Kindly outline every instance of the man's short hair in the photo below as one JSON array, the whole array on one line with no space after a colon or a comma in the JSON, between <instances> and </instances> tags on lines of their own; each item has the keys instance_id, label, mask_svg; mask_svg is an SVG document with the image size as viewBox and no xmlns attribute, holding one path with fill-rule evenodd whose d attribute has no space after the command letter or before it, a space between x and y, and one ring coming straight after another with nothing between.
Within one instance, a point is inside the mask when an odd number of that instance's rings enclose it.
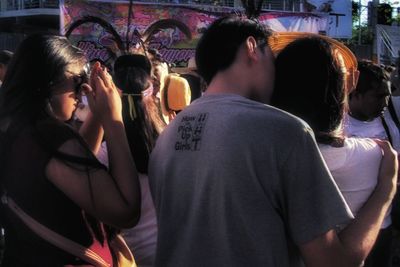
<instances>
[{"instance_id":1,"label":"man's short hair","mask_svg":"<svg viewBox=\"0 0 400 267\"><path fill-rule=\"evenodd\" d=\"M14 54L10 51L6 50L2 50L1 52L0 50L0 64L8 65L8 64L10 61L13 55Z\"/></svg>"},{"instance_id":2,"label":"man's short hair","mask_svg":"<svg viewBox=\"0 0 400 267\"><path fill-rule=\"evenodd\" d=\"M205 31L198 44L196 50L196 63L199 73L203 78L209 84L217 73L226 69L229 68L234 61L241 45L245 42L247 38L251 36L255 38L258 43L266 42L271 33L263 25L256 21L235 16L227 16L219 19L212 23L210 27Z\"/></svg>"},{"instance_id":3,"label":"man's short hair","mask_svg":"<svg viewBox=\"0 0 400 267\"><path fill-rule=\"evenodd\" d=\"M385 82L390 81L390 73L383 67L376 64L369 60L360 60L358 63L358 69L360 73L358 83L356 87L355 92L363 94L371 90L375 90L379 88L382 83Z\"/></svg>"}]
</instances>

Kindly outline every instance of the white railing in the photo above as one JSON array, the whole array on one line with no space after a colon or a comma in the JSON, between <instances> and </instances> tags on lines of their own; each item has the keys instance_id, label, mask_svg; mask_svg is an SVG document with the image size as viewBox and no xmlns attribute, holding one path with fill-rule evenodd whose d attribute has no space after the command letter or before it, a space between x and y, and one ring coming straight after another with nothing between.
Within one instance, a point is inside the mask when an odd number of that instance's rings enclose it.
<instances>
[{"instance_id":1,"label":"white railing","mask_svg":"<svg viewBox=\"0 0 400 267\"><path fill-rule=\"evenodd\" d=\"M54 9L59 7L59 1L57 0L1 0L1 11L12 11L28 9L43 8L49 8Z\"/></svg>"},{"instance_id":2,"label":"white railing","mask_svg":"<svg viewBox=\"0 0 400 267\"><path fill-rule=\"evenodd\" d=\"M134 0L138 2L155 3L164 3L181 4L200 5L210 5L223 6L234 7L235 5L235 0Z\"/></svg>"},{"instance_id":3,"label":"white railing","mask_svg":"<svg viewBox=\"0 0 400 267\"><path fill-rule=\"evenodd\" d=\"M265 0L263 4L263 8L268 10L285 11L302 11L303 9L303 0Z\"/></svg>"},{"instance_id":4,"label":"white railing","mask_svg":"<svg viewBox=\"0 0 400 267\"><path fill-rule=\"evenodd\" d=\"M59 0L0 0L0 11L14 11L28 9L42 8L46 8L57 9L59 6ZM263 9L269 10L284 11L303 11L303 6L304 0L264 0ZM237 7L241 6L241 0L175 0L134 0L139 2L178 3L184 4L217 5L224 6Z\"/></svg>"},{"instance_id":5,"label":"white railing","mask_svg":"<svg viewBox=\"0 0 400 267\"><path fill-rule=\"evenodd\" d=\"M390 61L399 57L400 49L400 27L398 26L376 25L377 41L377 48L378 62L387 64L391 62L380 62L382 61Z\"/></svg>"},{"instance_id":6,"label":"white railing","mask_svg":"<svg viewBox=\"0 0 400 267\"><path fill-rule=\"evenodd\" d=\"M134 0L139 2L162 3L187 4L211 5L223 6L234 7L241 7L241 0ZM281 11L302 11L303 7L304 0L264 0L263 9Z\"/></svg>"}]
</instances>

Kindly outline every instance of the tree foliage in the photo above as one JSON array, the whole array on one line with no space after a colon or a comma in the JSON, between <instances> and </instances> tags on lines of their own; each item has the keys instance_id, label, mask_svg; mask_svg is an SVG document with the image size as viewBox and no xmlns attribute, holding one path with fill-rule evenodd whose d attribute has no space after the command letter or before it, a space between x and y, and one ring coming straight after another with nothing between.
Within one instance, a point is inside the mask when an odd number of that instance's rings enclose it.
<instances>
[{"instance_id":1,"label":"tree foliage","mask_svg":"<svg viewBox=\"0 0 400 267\"><path fill-rule=\"evenodd\" d=\"M352 31L352 38L348 40L347 44L355 45L359 44L364 45L371 45L373 42L373 32L371 28L369 27L367 22L362 22L360 25L360 9L363 7L359 5L359 1L355 1L353 0L352 3L352 20L353 24Z\"/></svg>"}]
</instances>

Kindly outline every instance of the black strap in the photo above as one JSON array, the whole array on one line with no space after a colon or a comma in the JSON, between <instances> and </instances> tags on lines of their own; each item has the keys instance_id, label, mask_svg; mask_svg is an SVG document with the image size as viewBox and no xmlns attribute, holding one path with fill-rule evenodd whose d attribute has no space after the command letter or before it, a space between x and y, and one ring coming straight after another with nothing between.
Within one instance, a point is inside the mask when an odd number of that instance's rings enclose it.
<instances>
[{"instance_id":1,"label":"black strap","mask_svg":"<svg viewBox=\"0 0 400 267\"><path fill-rule=\"evenodd\" d=\"M393 147L393 142L392 137L390 133L390 131L386 121L383 115L379 118L381 118L382 124L387 135L390 143Z\"/></svg>"},{"instance_id":2,"label":"black strap","mask_svg":"<svg viewBox=\"0 0 400 267\"><path fill-rule=\"evenodd\" d=\"M399 131L400 133L400 122L396 112L394 106L392 99L392 98L389 99L388 108L389 112L395 124Z\"/></svg>"},{"instance_id":3,"label":"black strap","mask_svg":"<svg viewBox=\"0 0 400 267\"><path fill-rule=\"evenodd\" d=\"M388 104L388 109L389 113L399 132L400 134L400 122L394 107L393 103L392 98L390 98ZM384 128L389 140L390 143L393 147L393 140L387 123L384 117L385 116L381 116L381 120Z\"/></svg>"},{"instance_id":4,"label":"black strap","mask_svg":"<svg viewBox=\"0 0 400 267\"><path fill-rule=\"evenodd\" d=\"M400 194L399 185L398 183L397 188L398 189L394 198L392 202L392 209L391 214L392 220L392 224L398 231L400 228L400 200ZM389 113L399 132L400 132L400 122L394 107L392 100L390 97L388 105L388 109ZM393 146L392 142L391 143Z\"/></svg>"}]
</instances>

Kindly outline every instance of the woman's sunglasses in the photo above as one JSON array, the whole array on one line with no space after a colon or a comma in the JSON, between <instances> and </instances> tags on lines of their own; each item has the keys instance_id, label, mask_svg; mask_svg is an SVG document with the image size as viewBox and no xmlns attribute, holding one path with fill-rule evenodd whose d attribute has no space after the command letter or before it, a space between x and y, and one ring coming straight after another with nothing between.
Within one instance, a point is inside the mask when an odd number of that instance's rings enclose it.
<instances>
[{"instance_id":1,"label":"woman's sunglasses","mask_svg":"<svg viewBox=\"0 0 400 267\"><path fill-rule=\"evenodd\" d=\"M89 65L85 65L81 73L80 74L76 74L72 72L68 71L66 71L67 73L72 74L72 77L74 85L74 92L77 96L78 95L81 93L82 89L82 85L89 82L90 72L89 74L90 68L90 66ZM59 80L61 81L51 82L50 82L49 86L51 87L63 82L63 80Z\"/></svg>"},{"instance_id":2,"label":"woman's sunglasses","mask_svg":"<svg viewBox=\"0 0 400 267\"><path fill-rule=\"evenodd\" d=\"M80 94L82 89L82 85L89 82L90 72L90 66L87 64L86 64L83 69L83 71L79 74L78 75L67 71L68 73L75 74L72 76L74 83L74 92L76 95Z\"/></svg>"},{"instance_id":3,"label":"woman's sunglasses","mask_svg":"<svg viewBox=\"0 0 400 267\"><path fill-rule=\"evenodd\" d=\"M74 82L74 91L76 95L80 94L82 89L82 85L89 82L89 75L85 72L80 73L82 74L76 75L75 75L72 77Z\"/></svg>"}]
</instances>

